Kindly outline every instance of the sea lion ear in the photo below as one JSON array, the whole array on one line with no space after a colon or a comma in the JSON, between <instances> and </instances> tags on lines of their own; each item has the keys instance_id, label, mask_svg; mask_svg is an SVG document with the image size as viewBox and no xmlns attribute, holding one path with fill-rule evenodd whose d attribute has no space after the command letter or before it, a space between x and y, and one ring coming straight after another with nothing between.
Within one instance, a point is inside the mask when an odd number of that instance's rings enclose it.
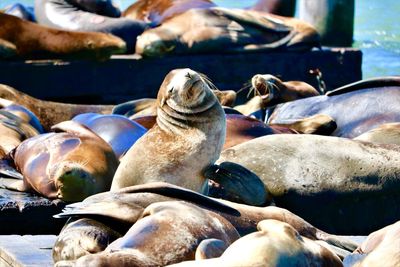
<instances>
[{"instance_id":1,"label":"sea lion ear","mask_svg":"<svg viewBox=\"0 0 400 267\"><path fill-rule=\"evenodd\" d=\"M228 200L254 206L266 206L271 201L271 197L261 179L255 174L246 168L238 164L231 162L224 162L219 165L213 165L207 168L204 173L205 177L212 181L209 192L209 196L222 198ZM216 182L217 186L214 186Z\"/></svg>"}]
</instances>

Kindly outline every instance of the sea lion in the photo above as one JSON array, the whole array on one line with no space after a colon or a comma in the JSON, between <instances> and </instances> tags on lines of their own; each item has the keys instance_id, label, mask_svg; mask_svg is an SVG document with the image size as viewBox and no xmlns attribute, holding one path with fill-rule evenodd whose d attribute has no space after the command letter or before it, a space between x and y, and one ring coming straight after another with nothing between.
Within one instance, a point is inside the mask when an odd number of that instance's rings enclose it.
<instances>
[{"instance_id":1,"label":"sea lion","mask_svg":"<svg viewBox=\"0 0 400 267\"><path fill-rule=\"evenodd\" d=\"M118 37L125 41L127 46L127 52L133 53L135 46L137 37L147 28L147 24L141 21L128 19L124 18L120 18L120 11L115 5L112 0L101 1L83 0L35 0L35 15L39 24L54 28L74 31L91 32L97 32L108 33Z\"/></svg>"},{"instance_id":2,"label":"sea lion","mask_svg":"<svg viewBox=\"0 0 400 267\"><path fill-rule=\"evenodd\" d=\"M259 176L272 196L277 206L287 208L317 226L329 232L346 234L364 234L400 219L396 203L399 199L400 173L400 147L395 145L380 145L355 141L344 138L314 135L292 135L282 134L259 137L223 151L216 164L227 161L236 163L250 170ZM387 209L379 208L388 205L393 208ZM365 209L372 211L366 215Z\"/></svg>"},{"instance_id":3,"label":"sea lion","mask_svg":"<svg viewBox=\"0 0 400 267\"><path fill-rule=\"evenodd\" d=\"M399 244L400 236L400 221L395 223L374 232L369 235L366 239L355 251L352 255L353 258L355 255L358 260L353 266L356 267L379 266L383 266L392 267L399 266L400 262L399 251L400 253L400 242Z\"/></svg>"},{"instance_id":4,"label":"sea lion","mask_svg":"<svg viewBox=\"0 0 400 267\"><path fill-rule=\"evenodd\" d=\"M75 266L94 266L94 263L102 262L108 266L124 266L129 262L130 267L162 266L187 260L194 259L195 251L198 244L203 240L212 237L219 239L229 245L239 238L239 235L235 228L223 217L213 212L183 201L165 202L154 203L148 206L143 212L140 219L135 223L123 237L116 240L109 245L103 253L85 256L78 259ZM121 254L126 257L120 257Z\"/></svg>"},{"instance_id":5,"label":"sea lion","mask_svg":"<svg viewBox=\"0 0 400 267\"><path fill-rule=\"evenodd\" d=\"M45 130L50 130L51 126L61 122L69 120L77 115L90 112L102 114L110 114L113 107L112 105L90 105L68 104L37 99L21 92L9 86L0 84L0 107L8 107L14 104L21 105L36 115L44 129ZM34 122L37 128L38 122ZM38 127L39 132L43 132L39 129Z\"/></svg>"},{"instance_id":6,"label":"sea lion","mask_svg":"<svg viewBox=\"0 0 400 267\"><path fill-rule=\"evenodd\" d=\"M258 74L253 76L251 81L252 85L259 94L265 97L270 105L273 105L285 102L293 101L298 99L321 95L314 87L307 83L300 81L288 81L284 82L278 78L272 75L268 74Z\"/></svg>"},{"instance_id":7,"label":"sea lion","mask_svg":"<svg viewBox=\"0 0 400 267\"><path fill-rule=\"evenodd\" d=\"M296 19L292 18L287 18L260 12L248 10L217 8L211 8L207 9L191 9L164 22L161 26L148 30L138 37L136 48L136 53L145 56L162 56L168 54L207 53L218 52L229 53L259 51L282 50L289 51L308 50L317 45L319 41L318 34L312 26ZM224 46L223 50L219 49Z\"/></svg>"},{"instance_id":8,"label":"sea lion","mask_svg":"<svg viewBox=\"0 0 400 267\"><path fill-rule=\"evenodd\" d=\"M99 33L80 32L66 31L49 28L24 20L8 14L0 13L0 39L16 47L16 56L24 58L62 57L83 58L99 59L101 60L109 58L113 54L122 53L126 51L126 45L124 41L119 38L109 34ZM6 56L11 56L10 51ZM4 43L0 46L4 47Z\"/></svg>"},{"instance_id":9,"label":"sea lion","mask_svg":"<svg viewBox=\"0 0 400 267\"><path fill-rule=\"evenodd\" d=\"M193 9L204 9L213 7L217 6L209 0L158 0L154 1L144 0L138 0L126 9L122 14L122 16L131 19L137 20L141 20L150 23L153 27L161 24L167 20L188 10Z\"/></svg>"},{"instance_id":10,"label":"sea lion","mask_svg":"<svg viewBox=\"0 0 400 267\"><path fill-rule=\"evenodd\" d=\"M290 81L284 82L275 76L268 74L258 74L253 76L251 81L252 87L250 93L254 90L255 95L247 103L233 107L245 115L249 115L258 110L262 109L282 103L292 101L303 98L321 95L313 86L301 81Z\"/></svg>"},{"instance_id":11,"label":"sea lion","mask_svg":"<svg viewBox=\"0 0 400 267\"><path fill-rule=\"evenodd\" d=\"M140 219L143 212L146 208L153 203L177 200L183 200L189 202L216 213L227 219L234 226L241 236L248 234L255 231L258 222L265 219L274 219L289 223L302 235L314 240L322 240L339 247L352 251L358 246L344 238L328 234L316 228L302 219L287 210L273 206L267 207L257 207L235 203L233 202L213 199L189 190L169 184L163 183L151 183L137 186L128 187L117 191L100 193L87 198L82 202L68 205L63 212L55 216L59 218L71 217L86 218L93 218L121 232L125 232ZM74 228L70 228L69 232L61 232L55 246L57 249L57 254L62 256L61 260L73 260L77 250L86 248L74 248L70 243L75 244L72 238L68 237ZM77 235L81 235L80 239L85 239L89 233L77 228ZM93 247L102 246L94 243ZM69 242L60 242L65 239ZM79 254L87 254L85 251Z\"/></svg>"},{"instance_id":12,"label":"sea lion","mask_svg":"<svg viewBox=\"0 0 400 267\"><path fill-rule=\"evenodd\" d=\"M86 218L80 218L82 219L73 220L66 224L61 231L64 234L58 238L52 250L52 256L55 263L65 258L72 259L70 258L76 259L88 254L100 252L106 249L109 244L122 236L121 234L102 223L92 219Z\"/></svg>"},{"instance_id":13,"label":"sea lion","mask_svg":"<svg viewBox=\"0 0 400 267\"><path fill-rule=\"evenodd\" d=\"M233 267L252 266L266 266L270 267L289 266L334 266L338 267L343 266L340 258L328 249L309 239L300 235L291 225L277 220L264 220L258 223L258 231L241 238L228 247L223 254L219 258L184 262L177 264L169 265L174 267L209 266Z\"/></svg>"},{"instance_id":14,"label":"sea lion","mask_svg":"<svg viewBox=\"0 0 400 267\"><path fill-rule=\"evenodd\" d=\"M117 158L121 158L138 139L148 131L139 124L123 116L117 115L103 115L92 113L85 113L77 116L71 120L77 122L84 125L94 132L109 144L112 148L117 157Z\"/></svg>"},{"instance_id":15,"label":"sea lion","mask_svg":"<svg viewBox=\"0 0 400 267\"><path fill-rule=\"evenodd\" d=\"M350 84L327 93L323 96L318 96L302 99L279 105L274 110L268 121L270 123L283 123L318 114L326 114L333 118L337 124L337 128L331 135L343 137L354 138L384 123L396 122L400 122L400 108L398 104L400 100L400 77L385 77L365 80Z\"/></svg>"},{"instance_id":16,"label":"sea lion","mask_svg":"<svg viewBox=\"0 0 400 267\"><path fill-rule=\"evenodd\" d=\"M141 138L132 146L121 161L113 179L111 190L116 190L123 187L157 181L163 181L179 185L199 192L206 184L206 180L202 174L205 168L213 164L221 152L225 139L225 114L215 95L211 91L210 82L191 69L177 69L170 72L165 78L159 90L157 98L158 107L157 112L157 123Z\"/></svg>"},{"instance_id":17,"label":"sea lion","mask_svg":"<svg viewBox=\"0 0 400 267\"><path fill-rule=\"evenodd\" d=\"M383 144L395 144L400 145L400 123L387 123L379 126L354 138L353 140L357 140L361 141L368 142Z\"/></svg>"},{"instance_id":18,"label":"sea lion","mask_svg":"<svg viewBox=\"0 0 400 267\"><path fill-rule=\"evenodd\" d=\"M16 168L22 173L23 179L7 185L5 187L21 191L35 191L44 196L50 198L59 198L67 202L74 201L79 201L93 194L104 191L109 190L111 183L112 177L118 165L118 161L111 147L101 138L87 128L78 123L69 121L58 124L52 129L66 132L60 133L49 133L36 136L26 140L19 145L15 150L12 155Z\"/></svg>"}]
</instances>

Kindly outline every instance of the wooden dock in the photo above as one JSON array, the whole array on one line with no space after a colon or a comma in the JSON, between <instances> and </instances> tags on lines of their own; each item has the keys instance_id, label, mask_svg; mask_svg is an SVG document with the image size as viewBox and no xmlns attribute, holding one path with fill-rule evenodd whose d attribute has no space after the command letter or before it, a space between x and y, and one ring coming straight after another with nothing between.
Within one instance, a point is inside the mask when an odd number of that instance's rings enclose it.
<instances>
[{"instance_id":1,"label":"wooden dock","mask_svg":"<svg viewBox=\"0 0 400 267\"><path fill-rule=\"evenodd\" d=\"M17 235L32 234L58 234L66 221L62 219L55 219L52 216L60 212L65 205L65 203L59 200L50 200L37 195L28 193L11 191L6 189L0 189L0 235L19 234Z\"/></svg>"},{"instance_id":2,"label":"wooden dock","mask_svg":"<svg viewBox=\"0 0 400 267\"><path fill-rule=\"evenodd\" d=\"M279 52L235 54L205 54L178 56L169 56L161 58L140 58L134 55L115 56L106 62L83 61L44 60L30 61L0 61L0 83L8 85L38 98L82 103L115 104L134 99L149 97L155 97L161 83L168 72L173 69L188 67L205 74L222 90L239 90L256 74L268 74L279 75L284 80L301 80L317 86L316 78L309 74L309 70L319 68L322 72L326 85L330 90L361 79L362 52L356 49L348 48L327 48L306 52Z\"/></svg>"}]
</instances>

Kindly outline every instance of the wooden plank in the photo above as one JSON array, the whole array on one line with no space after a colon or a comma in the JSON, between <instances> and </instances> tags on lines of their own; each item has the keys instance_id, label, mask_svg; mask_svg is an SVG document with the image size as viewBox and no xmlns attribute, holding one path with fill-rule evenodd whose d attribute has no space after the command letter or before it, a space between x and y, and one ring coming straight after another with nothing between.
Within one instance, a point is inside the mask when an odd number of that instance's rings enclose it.
<instances>
[{"instance_id":1,"label":"wooden plank","mask_svg":"<svg viewBox=\"0 0 400 267\"><path fill-rule=\"evenodd\" d=\"M36 61L0 61L0 83L6 84L39 98L76 102L95 103L108 103L113 104L144 97L155 97L161 83L165 76L171 69L188 67L205 74L222 90L238 90L248 83L252 76L259 73L267 73L281 76L283 80L302 80L316 86L316 79L308 73L310 69L320 68L329 90L362 79L361 71L362 53L356 49L347 48L345 49L327 49L303 52L248 53L244 54L213 54L178 56L171 56L160 58L140 58L136 56L115 56L110 60L104 62L48 60Z\"/></svg>"},{"instance_id":2,"label":"wooden plank","mask_svg":"<svg viewBox=\"0 0 400 267\"><path fill-rule=\"evenodd\" d=\"M24 236L14 235L0 235L0 265L3 266L28 267L40 267L53 266L52 253L52 248L56 239L56 235L46 235L32 236L28 235Z\"/></svg>"},{"instance_id":3,"label":"wooden plank","mask_svg":"<svg viewBox=\"0 0 400 267\"><path fill-rule=\"evenodd\" d=\"M65 222L63 219L55 219L52 216L60 212L65 205L66 204L59 200L50 200L37 195L28 193L11 191L6 189L0 189L0 234L17 234L21 235L26 234L58 234Z\"/></svg>"}]
</instances>

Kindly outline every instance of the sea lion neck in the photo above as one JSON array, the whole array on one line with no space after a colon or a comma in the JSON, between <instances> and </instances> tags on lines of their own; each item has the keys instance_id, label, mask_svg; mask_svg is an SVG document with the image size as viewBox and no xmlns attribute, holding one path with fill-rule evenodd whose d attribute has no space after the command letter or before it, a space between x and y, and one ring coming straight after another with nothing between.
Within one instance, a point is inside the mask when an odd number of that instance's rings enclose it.
<instances>
[{"instance_id":1,"label":"sea lion neck","mask_svg":"<svg viewBox=\"0 0 400 267\"><path fill-rule=\"evenodd\" d=\"M172 133L177 134L182 132L183 130L191 128L201 128L201 125L213 122L220 119L211 114L218 113L224 114L221 106L219 105L218 101L215 100L211 106L206 109L199 112L189 113L184 113L177 111L166 105L162 107L159 106L157 109L157 125L164 131L168 133Z\"/></svg>"}]
</instances>

